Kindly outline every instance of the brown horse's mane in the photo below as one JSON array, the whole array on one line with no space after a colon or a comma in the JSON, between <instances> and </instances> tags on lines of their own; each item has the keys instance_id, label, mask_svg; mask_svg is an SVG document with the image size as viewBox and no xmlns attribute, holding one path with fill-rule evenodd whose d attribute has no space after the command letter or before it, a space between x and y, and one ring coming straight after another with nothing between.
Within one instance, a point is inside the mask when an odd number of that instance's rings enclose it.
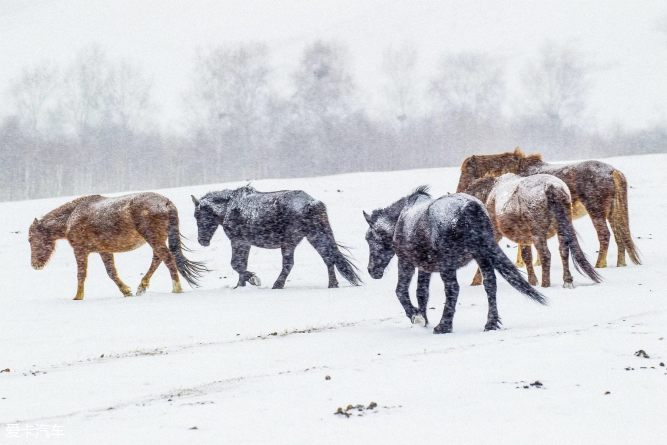
<instances>
[{"instance_id":1,"label":"brown horse's mane","mask_svg":"<svg viewBox=\"0 0 667 445\"><path fill-rule=\"evenodd\" d=\"M77 198L62 205L51 211L39 220L40 225L51 232L58 232L62 230L66 224L71 214L77 206L83 202L86 202L92 200L96 200L103 197L100 195L89 195Z\"/></svg>"},{"instance_id":2,"label":"brown horse's mane","mask_svg":"<svg viewBox=\"0 0 667 445\"><path fill-rule=\"evenodd\" d=\"M512 153L515 157L519 159L519 163L520 167L519 170L522 170L532 165L538 164L543 162L541 153L533 153L526 155L520 147L516 147L513 153Z\"/></svg>"}]
</instances>

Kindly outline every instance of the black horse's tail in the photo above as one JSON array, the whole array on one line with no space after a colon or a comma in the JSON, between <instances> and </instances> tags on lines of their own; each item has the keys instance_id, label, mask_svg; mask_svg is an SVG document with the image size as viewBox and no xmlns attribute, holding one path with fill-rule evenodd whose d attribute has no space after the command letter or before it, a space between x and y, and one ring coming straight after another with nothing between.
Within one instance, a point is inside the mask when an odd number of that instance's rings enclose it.
<instances>
[{"instance_id":1,"label":"black horse's tail","mask_svg":"<svg viewBox=\"0 0 667 445\"><path fill-rule=\"evenodd\" d=\"M174 205L170 203L168 213L169 218L168 223L168 246L170 251L174 257L177 268L180 273L191 286L199 287L198 279L202 277L202 273L210 271L205 267L204 263L190 260L185 257L182 250L189 250L182 244L182 237L179 230L179 219L177 210Z\"/></svg>"},{"instance_id":2,"label":"black horse's tail","mask_svg":"<svg viewBox=\"0 0 667 445\"><path fill-rule=\"evenodd\" d=\"M336 242L328 218L326 207L321 201L316 201L309 204L310 222L311 225L308 239L323 257L325 262L332 261L335 266L344 278L351 284L356 286L363 283L358 273L358 269L352 262L349 256L342 252L341 249L349 250Z\"/></svg>"},{"instance_id":3,"label":"black horse's tail","mask_svg":"<svg viewBox=\"0 0 667 445\"><path fill-rule=\"evenodd\" d=\"M513 263L505 254L494 239L491 222L482 205L475 203L472 207L472 215L471 227L475 227L475 231L478 231L477 236L477 247L480 251L481 256L489 259L493 266L510 285L518 291L535 301L541 304L547 304L546 297L539 292L529 284Z\"/></svg>"},{"instance_id":4,"label":"black horse's tail","mask_svg":"<svg viewBox=\"0 0 667 445\"><path fill-rule=\"evenodd\" d=\"M558 190L551 186L546 191L546 195L549 203L549 207L555 218L557 223L557 230L560 240L572 254L574 264L577 271L585 273L592 280L597 283L601 282L601 277L587 259L578 242L577 236L571 221L571 216L570 212L571 204L569 197L564 193L558 193Z\"/></svg>"}]
</instances>

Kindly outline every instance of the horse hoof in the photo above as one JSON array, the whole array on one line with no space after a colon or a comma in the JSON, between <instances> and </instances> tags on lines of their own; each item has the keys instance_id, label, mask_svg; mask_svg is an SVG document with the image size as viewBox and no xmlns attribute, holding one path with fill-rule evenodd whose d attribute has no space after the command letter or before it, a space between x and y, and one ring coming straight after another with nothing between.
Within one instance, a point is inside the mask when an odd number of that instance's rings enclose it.
<instances>
[{"instance_id":1,"label":"horse hoof","mask_svg":"<svg viewBox=\"0 0 667 445\"><path fill-rule=\"evenodd\" d=\"M132 297L133 295L133 294L130 290L130 292L123 293L124 297Z\"/></svg>"},{"instance_id":2,"label":"horse hoof","mask_svg":"<svg viewBox=\"0 0 667 445\"><path fill-rule=\"evenodd\" d=\"M427 323L427 322L424 316L420 314L415 314L411 316L411 320L412 324L422 325L420 326L426 327Z\"/></svg>"},{"instance_id":3,"label":"horse hoof","mask_svg":"<svg viewBox=\"0 0 667 445\"><path fill-rule=\"evenodd\" d=\"M146 288L141 286L137 288L136 295L139 296L145 294L146 290Z\"/></svg>"},{"instance_id":4,"label":"horse hoof","mask_svg":"<svg viewBox=\"0 0 667 445\"><path fill-rule=\"evenodd\" d=\"M450 326L446 326L438 324L433 330L433 333L436 334L442 334L451 333L452 331L452 327Z\"/></svg>"},{"instance_id":5,"label":"horse hoof","mask_svg":"<svg viewBox=\"0 0 667 445\"><path fill-rule=\"evenodd\" d=\"M339 287L338 283L332 283L328 285L328 288L337 288Z\"/></svg>"},{"instance_id":6,"label":"horse hoof","mask_svg":"<svg viewBox=\"0 0 667 445\"><path fill-rule=\"evenodd\" d=\"M574 282L564 282L563 287L563 288L570 289L574 289L575 287L573 283Z\"/></svg>"},{"instance_id":7,"label":"horse hoof","mask_svg":"<svg viewBox=\"0 0 667 445\"><path fill-rule=\"evenodd\" d=\"M261 281L259 277L255 274L253 273L248 280L249 283L255 286L261 286Z\"/></svg>"},{"instance_id":8,"label":"horse hoof","mask_svg":"<svg viewBox=\"0 0 667 445\"><path fill-rule=\"evenodd\" d=\"M500 320L495 320L491 322L488 322L485 326L484 331L490 331L499 330L501 326L501 324Z\"/></svg>"},{"instance_id":9,"label":"horse hoof","mask_svg":"<svg viewBox=\"0 0 667 445\"><path fill-rule=\"evenodd\" d=\"M75 301L81 301L83 300L83 296L76 296L72 299Z\"/></svg>"},{"instance_id":10,"label":"horse hoof","mask_svg":"<svg viewBox=\"0 0 667 445\"><path fill-rule=\"evenodd\" d=\"M283 289L284 287L284 283L274 283L274 286L273 284L272 289Z\"/></svg>"}]
</instances>

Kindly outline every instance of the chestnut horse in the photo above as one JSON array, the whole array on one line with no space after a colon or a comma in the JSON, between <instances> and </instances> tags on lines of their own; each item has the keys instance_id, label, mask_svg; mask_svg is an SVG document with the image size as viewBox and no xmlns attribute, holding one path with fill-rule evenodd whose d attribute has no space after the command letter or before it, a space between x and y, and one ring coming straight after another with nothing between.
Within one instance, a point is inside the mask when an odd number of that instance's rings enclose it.
<instances>
[{"instance_id":1,"label":"chestnut horse","mask_svg":"<svg viewBox=\"0 0 667 445\"><path fill-rule=\"evenodd\" d=\"M78 285L75 300L82 300L84 296L84 282L86 277L88 255L93 252L99 253L109 276L125 296L132 296L131 290L119 277L115 268L113 253L133 250L148 242L154 252L151 265L138 286L137 295L143 294L149 286L150 278L161 262L165 263L170 272L172 280L172 293L182 293L178 272L192 285L197 285L197 279L206 269L202 263L188 260L183 253L177 209L173 203L164 196L154 193L139 193L112 198L96 195L84 196L69 202L53 210L40 220L35 219L29 229L29 240L31 247L31 258L33 269L42 269L51 257L58 239L67 239L73 248L78 270Z\"/></svg>"},{"instance_id":2,"label":"chestnut horse","mask_svg":"<svg viewBox=\"0 0 667 445\"><path fill-rule=\"evenodd\" d=\"M596 282L600 282L600 276L586 258L580 247L572 223L570 194L567 185L561 180L554 176L546 174L539 174L523 177L508 173L497 178L487 177L476 180L464 191L485 203L494 229L497 242L503 236L519 244L527 268L530 285L536 285L537 281L532 262L531 244L535 244L542 266L542 287L550 287L550 254L546 240L557 233L559 242L559 249L563 267L563 288L574 288L573 279L569 269L569 254L572 253L575 267ZM478 269L472 285L479 285L482 281L481 273Z\"/></svg>"},{"instance_id":3,"label":"chestnut horse","mask_svg":"<svg viewBox=\"0 0 667 445\"><path fill-rule=\"evenodd\" d=\"M574 219L588 213L596 230L600 246L596 267L606 267L606 260L610 237L607 221L609 221L618 248L617 267L625 266L625 251L635 264L641 264L638 251L634 244L630 231L627 198L627 182L623 173L608 164L597 161L586 161L565 165L554 165L543 162L539 154L526 155L517 147L515 151L494 155L474 155L465 159L462 165L460 178L457 191L464 191L476 179L486 176L499 176L505 173L514 173L521 176L528 176L541 173L550 174L559 178L568 186L572 202Z\"/></svg>"}]
</instances>

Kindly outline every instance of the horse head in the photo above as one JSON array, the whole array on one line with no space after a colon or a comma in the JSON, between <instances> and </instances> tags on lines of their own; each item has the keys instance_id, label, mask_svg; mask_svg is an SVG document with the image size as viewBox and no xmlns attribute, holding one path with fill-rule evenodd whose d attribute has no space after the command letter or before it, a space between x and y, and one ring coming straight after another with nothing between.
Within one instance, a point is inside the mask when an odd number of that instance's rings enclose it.
<instances>
[{"instance_id":1,"label":"horse head","mask_svg":"<svg viewBox=\"0 0 667 445\"><path fill-rule=\"evenodd\" d=\"M46 226L36 218L35 218L29 229L29 241L31 248L31 264L34 269L39 270L45 267L55 249L55 245L56 239Z\"/></svg>"},{"instance_id":2,"label":"horse head","mask_svg":"<svg viewBox=\"0 0 667 445\"><path fill-rule=\"evenodd\" d=\"M198 231L198 242L203 246L208 246L217 228L223 221L231 195L229 189L217 192L209 192L200 199L191 196L195 209L194 215L197 223Z\"/></svg>"},{"instance_id":3,"label":"horse head","mask_svg":"<svg viewBox=\"0 0 667 445\"><path fill-rule=\"evenodd\" d=\"M365 238L369 246L369 258L368 271L370 276L375 279L381 279L385 269L393 257L395 253L393 245L393 238L394 228L385 215L380 211L376 210L370 215L364 211L363 214L369 226Z\"/></svg>"}]
</instances>

